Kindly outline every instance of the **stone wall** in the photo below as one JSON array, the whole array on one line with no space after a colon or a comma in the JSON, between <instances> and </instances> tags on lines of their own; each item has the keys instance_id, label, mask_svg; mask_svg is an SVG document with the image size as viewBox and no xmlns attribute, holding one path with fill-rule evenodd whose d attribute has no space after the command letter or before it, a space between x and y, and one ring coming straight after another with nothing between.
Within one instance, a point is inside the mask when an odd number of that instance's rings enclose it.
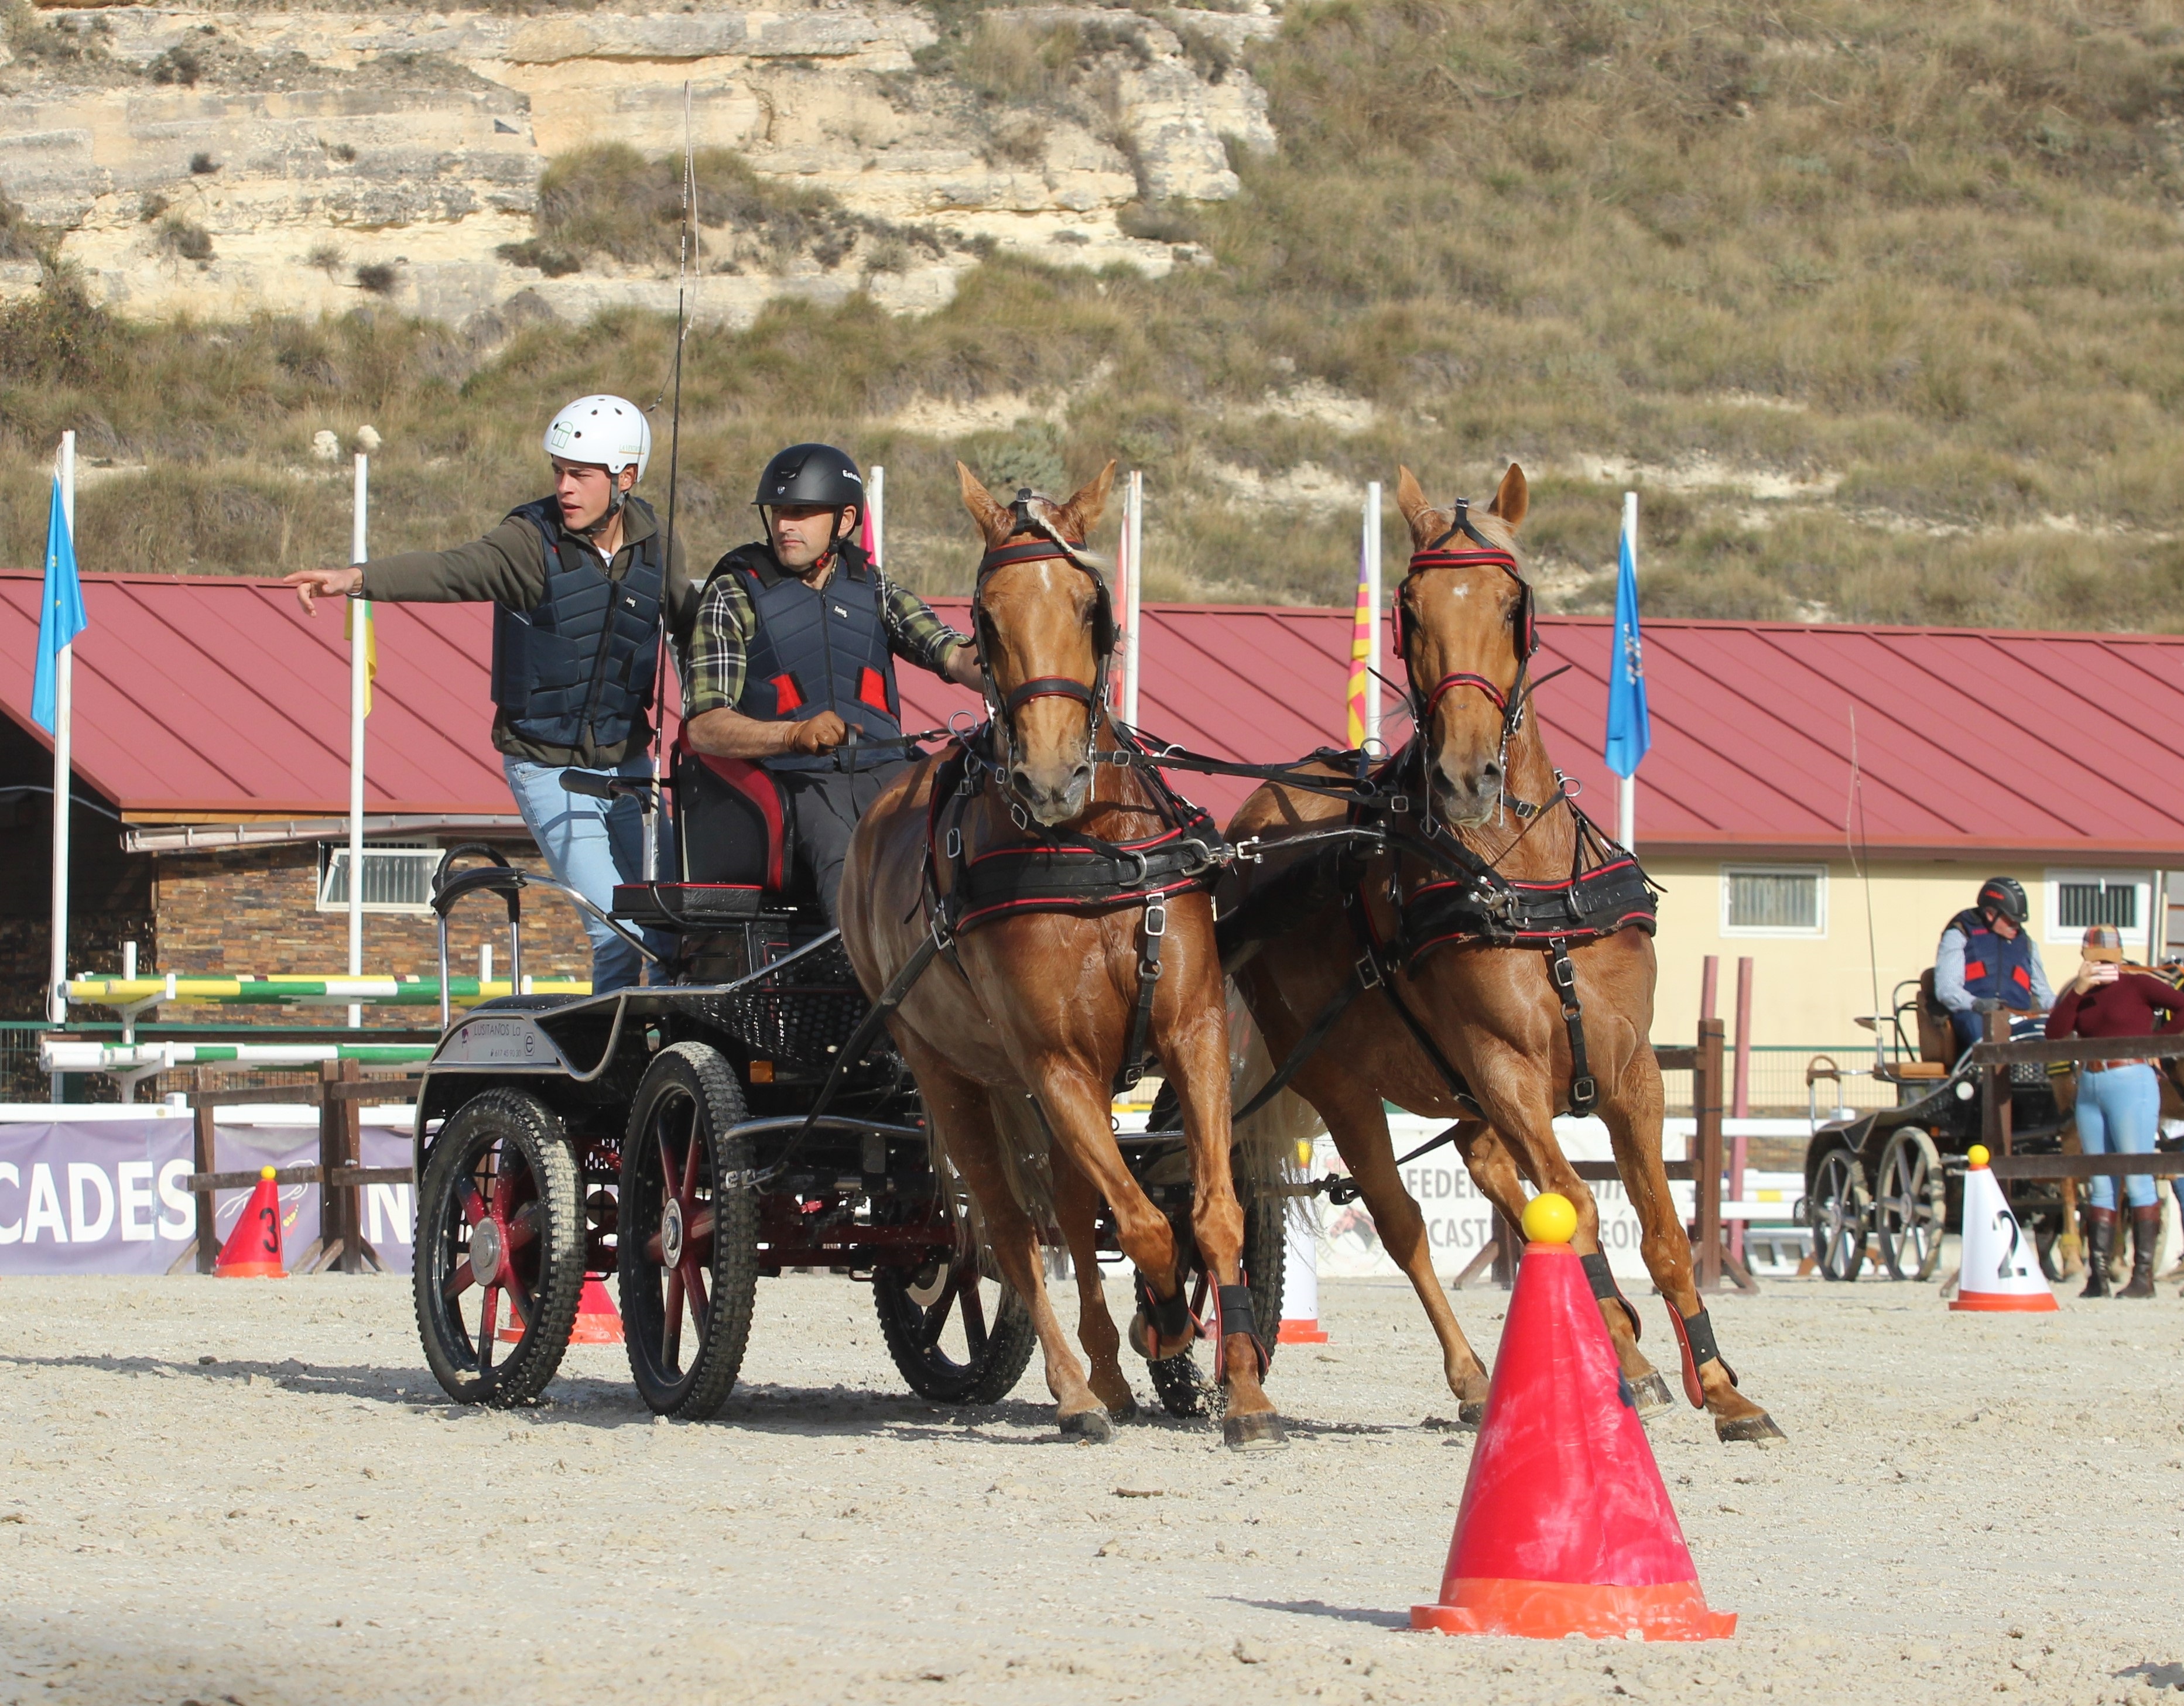
<instances>
[{"instance_id":1,"label":"stone wall","mask_svg":"<svg viewBox=\"0 0 2184 1706\"><path fill-rule=\"evenodd\" d=\"M1081 28L1106 42L1127 20L1127 44L1100 60L1096 96L1034 103L998 124L992 103L917 54L939 39L925 8L870 0L772 8L710 0L665 15L621 9L527 17L504 11L287 11L157 6L46 8L38 20L85 47L75 59L0 53L0 187L39 222L66 229L63 249L103 302L139 315L343 311L361 301L359 267L391 269L379 282L394 307L454 323L528 292L572 320L624 303L673 310L677 282L652 268L610 265L557 278L499 257L498 248L530 237L538 175L548 158L587 142L614 141L667 154L692 142L738 150L761 176L828 191L854 215L919 226L943 240L878 264L871 243L842 254L705 277L697 299L699 318L738 326L777 294L837 300L861 287L900 311L939 306L984 243L1061 262L1166 270L1191 249L1125 235L1117 216L1128 205L1234 195L1224 138L1271 146L1264 98L1232 50L1276 23L1266 0L1247 13L1139 14L1086 7L999 8L982 15L1039 31ZM17 263L0 292L35 286L36 267Z\"/></svg>"}]
</instances>

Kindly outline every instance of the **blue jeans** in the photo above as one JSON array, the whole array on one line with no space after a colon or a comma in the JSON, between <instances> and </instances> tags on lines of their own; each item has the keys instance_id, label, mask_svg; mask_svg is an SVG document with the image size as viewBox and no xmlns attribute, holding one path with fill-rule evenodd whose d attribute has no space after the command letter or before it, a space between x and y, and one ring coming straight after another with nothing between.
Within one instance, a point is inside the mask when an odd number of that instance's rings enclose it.
<instances>
[{"instance_id":1,"label":"blue jeans","mask_svg":"<svg viewBox=\"0 0 2184 1706\"><path fill-rule=\"evenodd\" d=\"M2155 1068L2130 1063L2099 1072L2080 1071L2076 1122L2083 1153L2151 1153L2158 1129L2160 1094ZM2157 1197L2151 1176L2131 1175L2126 1180L2129 1203L2135 1208L2153 1206ZM2115 1207L2114 1179L2098 1176L2089 1181L2089 1196L2093 1206L2105 1209Z\"/></svg>"},{"instance_id":2,"label":"blue jeans","mask_svg":"<svg viewBox=\"0 0 2184 1706\"><path fill-rule=\"evenodd\" d=\"M543 854L551 873L604 911L611 910L615 885L646 880L643 867L643 812L637 800L625 796L610 801L566 791L560 783L563 768L504 755L504 770L521 816ZM593 950L592 982L595 994L632 986L639 983L643 956L599 919L578 909ZM649 777L653 773L649 753L626 761L610 773L626 777ZM673 868L667 819L662 812L659 858L662 871Z\"/></svg>"}]
</instances>

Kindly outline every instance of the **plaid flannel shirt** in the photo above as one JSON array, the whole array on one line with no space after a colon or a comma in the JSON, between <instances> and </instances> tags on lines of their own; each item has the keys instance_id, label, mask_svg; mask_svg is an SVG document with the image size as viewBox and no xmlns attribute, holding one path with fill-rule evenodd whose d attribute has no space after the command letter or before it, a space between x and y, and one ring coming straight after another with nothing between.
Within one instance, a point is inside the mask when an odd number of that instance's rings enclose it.
<instances>
[{"instance_id":1,"label":"plaid flannel shirt","mask_svg":"<svg viewBox=\"0 0 2184 1706\"><path fill-rule=\"evenodd\" d=\"M739 574L716 574L704 592L691 634L684 682L685 716L694 718L717 708L736 706L744 686L749 648L755 634L756 612ZM934 673L942 675L951 648L967 642L917 596L875 568L891 653Z\"/></svg>"}]
</instances>

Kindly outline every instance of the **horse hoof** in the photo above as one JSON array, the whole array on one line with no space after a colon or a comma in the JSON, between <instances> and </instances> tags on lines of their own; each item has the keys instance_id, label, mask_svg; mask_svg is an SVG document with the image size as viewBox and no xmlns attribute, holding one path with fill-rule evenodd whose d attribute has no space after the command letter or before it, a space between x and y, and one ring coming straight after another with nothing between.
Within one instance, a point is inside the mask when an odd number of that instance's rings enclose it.
<instances>
[{"instance_id":1,"label":"horse hoof","mask_svg":"<svg viewBox=\"0 0 2184 1706\"><path fill-rule=\"evenodd\" d=\"M1786 1442L1786 1436L1766 1413L1763 1411L1747 1417L1718 1419L1716 1424L1717 1438L1723 1442L1748 1442L1764 1447L1778 1442Z\"/></svg>"},{"instance_id":2,"label":"horse hoof","mask_svg":"<svg viewBox=\"0 0 2184 1706\"><path fill-rule=\"evenodd\" d=\"M1664 1377L1657 1370L1633 1383L1636 1413L1641 1419L1673 1407L1673 1397Z\"/></svg>"},{"instance_id":3,"label":"horse hoof","mask_svg":"<svg viewBox=\"0 0 2184 1706\"><path fill-rule=\"evenodd\" d=\"M1459 1426L1465 1430L1475 1431L1482 1425L1487 1407L1484 1400L1465 1402L1459 1404L1457 1417Z\"/></svg>"},{"instance_id":4,"label":"horse hoof","mask_svg":"<svg viewBox=\"0 0 2184 1706\"><path fill-rule=\"evenodd\" d=\"M1245 1415L1224 1417L1223 1424L1223 1445L1232 1451L1270 1450L1284 1448L1288 1442L1277 1415L1271 1412Z\"/></svg>"},{"instance_id":5,"label":"horse hoof","mask_svg":"<svg viewBox=\"0 0 2184 1706\"><path fill-rule=\"evenodd\" d=\"M1144 1314L1141 1311L1133 1318L1127 1332L1127 1341L1133 1351L1150 1363L1170 1360L1190 1351L1194 1341L1189 1335L1173 1348L1162 1354L1157 1352L1154 1336Z\"/></svg>"},{"instance_id":6,"label":"horse hoof","mask_svg":"<svg viewBox=\"0 0 2184 1706\"><path fill-rule=\"evenodd\" d=\"M1106 1410L1097 1408L1061 1417L1059 1421L1059 1430L1062 1439L1098 1444L1108 1443L1113 1437L1114 1425Z\"/></svg>"},{"instance_id":7,"label":"horse hoof","mask_svg":"<svg viewBox=\"0 0 2184 1706\"><path fill-rule=\"evenodd\" d=\"M1140 1413L1139 1405L1133 1396L1118 1403L1109 1403L1106 1407L1112 1421L1117 1424L1129 1423L1138 1419Z\"/></svg>"}]
</instances>

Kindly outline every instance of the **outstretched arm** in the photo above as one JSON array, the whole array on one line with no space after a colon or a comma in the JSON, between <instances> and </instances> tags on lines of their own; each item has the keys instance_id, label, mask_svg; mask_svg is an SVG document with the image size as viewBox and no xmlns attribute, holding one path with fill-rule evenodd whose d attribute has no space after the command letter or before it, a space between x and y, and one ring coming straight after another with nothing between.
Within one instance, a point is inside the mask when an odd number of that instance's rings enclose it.
<instances>
[{"instance_id":1,"label":"outstretched arm","mask_svg":"<svg viewBox=\"0 0 2184 1706\"><path fill-rule=\"evenodd\" d=\"M356 596L394 602L496 602L517 610L532 610L543 598L546 581L544 549L537 529L526 521L504 521L482 538L446 550L399 553L359 565L304 570L284 577L282 584L295 588L306 615L315 615L316 599Z\"/></svg>"}]
</instances>

